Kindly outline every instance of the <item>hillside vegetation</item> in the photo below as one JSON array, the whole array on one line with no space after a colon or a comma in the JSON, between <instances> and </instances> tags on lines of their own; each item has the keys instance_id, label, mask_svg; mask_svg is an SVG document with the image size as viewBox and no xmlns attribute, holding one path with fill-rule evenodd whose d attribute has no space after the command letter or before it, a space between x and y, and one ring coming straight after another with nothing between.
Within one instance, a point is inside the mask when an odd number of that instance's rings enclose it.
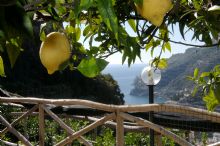
<instances>
[{"instance_id":1,"label":"hillside vegetation","mask_svg":"<svg viewBox=\"0 0 220 146\"><path fill-rule=\"evenodd\" d=\"M192 91L194 86L193 82L187 79L187 76L193 76L193 72L196 67L200 69L200 71L208 71L212 69L216 64L220 63L220 49L216 47L211 47L213 48L191 48L187 49L185 53L177 54L176 54L169 58L168 62L169 64L168 68L162 71L162 78L158 85L156 86L155 91L156 91L156 95L170 100L174 100L179 102L196 104L197 105L203 104L202 99L200 92L197 93L196 97L192 97ZM137 77L134 82L134 87L131 91L130 94L138 96L146 96L149 94L148 93L145 86L142 82L140 78L141 77Z\"/></svg>"}]
</instances>

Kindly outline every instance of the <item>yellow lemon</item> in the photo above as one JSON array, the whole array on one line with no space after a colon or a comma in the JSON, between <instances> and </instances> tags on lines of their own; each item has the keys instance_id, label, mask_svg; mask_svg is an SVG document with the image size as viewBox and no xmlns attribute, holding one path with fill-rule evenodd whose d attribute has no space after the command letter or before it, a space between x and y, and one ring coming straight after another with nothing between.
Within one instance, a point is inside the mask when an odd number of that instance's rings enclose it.
<instances>
[{"instance_id":1,"label":"yellow lemon","mask_svg":"<svg viewBox=\"0 0 220 146\"><path fill-rule=\"evenodd\" d=\"M70 52L70 46L69 42L67 38L64 34L57 32L53 32L49 34L48 34L44 41L42 42L39 53L41 62L47 70L48 72L48 74L52 74L59 69L59 66L63 63L69 59L71 53Z\"/></svg>"},{"instance_id":2,"label":"yellow lemon","mask_svg":"<svg viewBox=\"0 0 220 146\"><path fill-rule=\"evenodd\" d=\"M141 5L136 5L137 10L140 15L151 22L153 24L156 26L160 26L162 24L165 14L171 10L173 6L171 0L143 0L143 4Z\"/></svg>"}]
</instances>

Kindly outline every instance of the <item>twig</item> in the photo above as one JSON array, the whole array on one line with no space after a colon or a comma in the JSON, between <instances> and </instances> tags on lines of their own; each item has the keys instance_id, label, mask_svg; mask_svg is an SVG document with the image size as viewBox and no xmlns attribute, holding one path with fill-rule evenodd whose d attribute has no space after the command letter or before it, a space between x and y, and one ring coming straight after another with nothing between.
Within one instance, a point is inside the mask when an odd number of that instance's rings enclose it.
<instances>
[{"instance_id":1,"label":"twig","mask_svg":"<svg viewBox=\"0 0 220 146\"><path fill-rule=\"evenodd\" d=\"M116 50L112 52L108 52L110 53L102 56L100 56L100 57L105 59L114 54L120 51L118 50Z\"/></svg>"},{"instance_id":2,"label":"twig","mask_svg":"<svg viewBox=\"0 0 220 146\"><path fill-rule=\"evenodd\" d=\"M216 43L211 45L198 45L187 43L182 42L180 41L176 41L169 39L167 40L172 43L179 44L187 46L198 47L212 47L220 45L220 43ZM152 36L158 39L162 40L164 39L157 36Z\"/></svg>"}]
</instances>

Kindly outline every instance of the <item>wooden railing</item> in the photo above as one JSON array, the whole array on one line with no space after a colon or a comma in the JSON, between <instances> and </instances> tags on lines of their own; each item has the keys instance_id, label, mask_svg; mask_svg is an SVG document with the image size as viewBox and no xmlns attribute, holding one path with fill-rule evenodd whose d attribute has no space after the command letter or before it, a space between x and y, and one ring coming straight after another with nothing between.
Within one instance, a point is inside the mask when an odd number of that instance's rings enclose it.
<instances>
[{"instance_id":1,"label":"wooden railing","mask_svg":"<svg viewBox=\"0 0 220 146\"><path fill-rule=\"evenodd\" d=\"M189 107L176 105L160 104L154 104L132 105L123 105L119 106L115 105L108 105L90 101L85 100L71 99L48 99L30 98L4 97L0 97L0 104L30 104L35 105L29 109L12 122L10 124L3 115L0 115L0 122L6 127L0 131L0 138L8 131L14 134L24 145L31 146L31 142L27 138L14 128L14 127L18 122L34 113L38 113L35 115L38 116L39 132L39 146L45 146L45 137L44 139L45 131L45 115L49 116L61 126L69 135L65 138L56 144L54 146L62 146L70 143L76 139L82 143L87 146L91 146L93 144L82 136L88 132L97 127L109 122L116 121L116 146L124 146L124 136L125 120L131 122L136 123L140 126L152 129L158 133L169 138L173 140L180 145L185 146L189 146L193 145L184 139L163 127L159 125L142 118L134 116L128 113L155 111L153 112L171 112L178 113L193 117L211 121L211 122L220 123L220 113L214 112L209 112L205 110ZM57 115L50 109L51 105L54 107L59 106L70 106L85 107L99 110L107 112L104 116L96 120L89 125L78 131L75 131L69 126Z\"/></svg>"}]
</instances>

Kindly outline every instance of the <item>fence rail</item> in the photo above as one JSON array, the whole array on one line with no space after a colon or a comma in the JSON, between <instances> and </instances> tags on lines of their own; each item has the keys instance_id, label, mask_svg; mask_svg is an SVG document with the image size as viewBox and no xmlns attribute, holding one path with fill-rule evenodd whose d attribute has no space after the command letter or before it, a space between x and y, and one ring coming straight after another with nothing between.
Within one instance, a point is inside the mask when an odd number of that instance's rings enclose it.
<instances>
[{"instance_id":1,"label":"fence rail","mask_svg":"<svg viewBox=\"0 0 220 146\"><path fill-rule=\"evenodd\" d=\"M77 139L80 142L87 146L92 146L92 143L84 138L83 135L88 132L106 123L116 122L116 146L123 146L124 142L125 120L138 124L136 126L144 127L152 129L158 133L169 138L173 140L180 145L185 146L191 146L192 144L187 141L179 136L175 134L163 127L159 125L142 118L134 116L128 113L147 112L151 111L158 112L164 112L184 114L184 115L201 119L210 121L211 122L220 123L220 113L215 112L211 112L201 109L196 108L177 105L163 104L159 104L127 105L109 105L85 100L73 99L42 99L30 97L26 98L10 97L0 97L0 104L30 104L35 105L29 109L12 122L10 123L0 114L0 122L6 127L0 131L0 138L8 131L12 133L24 144L28 146L32 145L30 141L27 138L14 128L17 123L23 119L31 115L32 113L37 112L36 116L38 116L39 132L39 145L44 146L45 141L44 137L45 131L45 115L49 116L60 125L60 127L66 131L70 135L65 138L56 144L56 146L62 146L68 144ZM51 106L54 107L58 106L62 106L81 107L94 109L103 111L108 112L103 116L98 119L94 120L91 124L76 132L57 115L51 110Z\"/></svg>"}]
</instances>

